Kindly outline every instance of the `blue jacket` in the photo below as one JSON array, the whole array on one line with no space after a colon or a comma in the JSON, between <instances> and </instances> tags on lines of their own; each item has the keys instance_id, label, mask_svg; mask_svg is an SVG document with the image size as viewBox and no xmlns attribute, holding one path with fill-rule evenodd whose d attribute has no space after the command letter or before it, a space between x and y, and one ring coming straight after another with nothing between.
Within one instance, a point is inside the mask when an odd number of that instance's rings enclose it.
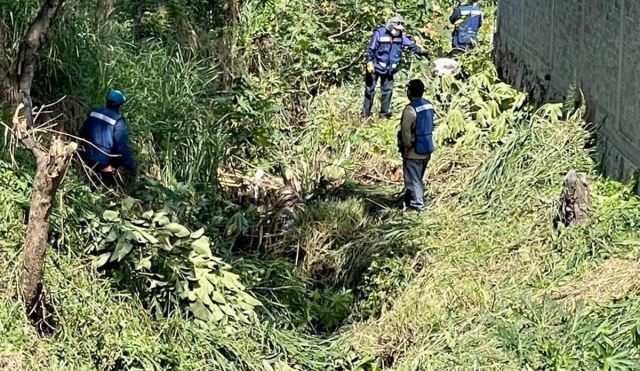
<instances>
[{"instance_id":1,"label":"blue jacket","mask_svg":"<svg viewBox=\"0 0 640 371\"><path fill-rule=\"evenodd\" d=\"M456 7L450 17L450 22L456 25L452 34L452 41L453 47L463 49L477 42L478 31L482 25L482 12L480 8L477 4L470 4Z\"/></svg>"},{"instance_id":2,"label":"blue jacket","mask_svg":"<svg viewBox=\"0 0 640 371\"><path fill-rule=\"evenodd\" d=\"M80 137L95 146L84 143L84 148L85 152L84 156L86 160L105 166L120 162L127 170L134 170L136 166L128 146L128 139L125 120L119 112L108 108L94 108L83 124L80 130ZM108 155L119 155L120 158L109 157Z\"/></svg>"},{"instance_id":3,"label":"blue jacket","mask_svg":"<svg viewBox=\"0 0 640 371\"><path fill-rule=\"evenodd\" d=\"M433 137L434 115L434 110L431 102L425 99L418 99L411 101L410 105L415 108L417 114L416 119L414 134L415 137L413 145L413 149L415 153L421 155L433 153L434 149Z\"/></svg>"},{"instance_id":4,"label":"blue jacket","mask_svg":"<svg viewBox=\"0 0 640 371\"><path fill-rule=\"evenodd\" d=\"M376 74L393 74L398 71L402 56L403 49L405 48L416 54L421 54L422 50L403 33L395 38L388 30L383 26L376 29L373 33L365 53L365 58L366 62L373 61Z\"/></svg>"}]
</instances>

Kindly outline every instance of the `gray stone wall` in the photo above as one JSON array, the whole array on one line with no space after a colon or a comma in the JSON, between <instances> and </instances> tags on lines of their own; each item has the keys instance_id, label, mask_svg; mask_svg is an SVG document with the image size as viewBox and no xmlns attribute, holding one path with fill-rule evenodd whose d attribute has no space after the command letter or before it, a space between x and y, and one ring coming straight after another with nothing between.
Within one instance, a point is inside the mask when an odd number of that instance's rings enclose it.
<instances>
[{"instance_id":1,"label":"gray stone wall","mask_svg":"<svg viewBox=\"0 0 640 371\"><path fill-rule=\"evenodd\" d=\"M496 62L504 78L519 89L531 92L535 98L546 101L563 100L572 85L582 89L586 99L593 122L599 125L599 145L604 175L625 181L636 181L637 171L640 167L640 0L499 0L497 32L494 39L496 50Z\"/></svg>"}]
</instances>

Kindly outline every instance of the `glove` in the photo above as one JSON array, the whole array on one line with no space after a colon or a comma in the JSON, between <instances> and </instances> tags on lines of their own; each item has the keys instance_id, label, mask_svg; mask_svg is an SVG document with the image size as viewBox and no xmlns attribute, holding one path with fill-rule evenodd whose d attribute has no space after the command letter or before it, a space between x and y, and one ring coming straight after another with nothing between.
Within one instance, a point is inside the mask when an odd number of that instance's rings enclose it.
<instances>
[{"instance_id":1,"label":"glove","mask_svg":"<svg viewBox=\"0 0 640 371\"><path fill-rule=\"evenodd\" d=\"M374 66L373 62L369 61L366 66L366 71L369 73L373 73L374 71Z\"/></svg>"}]
</instances>

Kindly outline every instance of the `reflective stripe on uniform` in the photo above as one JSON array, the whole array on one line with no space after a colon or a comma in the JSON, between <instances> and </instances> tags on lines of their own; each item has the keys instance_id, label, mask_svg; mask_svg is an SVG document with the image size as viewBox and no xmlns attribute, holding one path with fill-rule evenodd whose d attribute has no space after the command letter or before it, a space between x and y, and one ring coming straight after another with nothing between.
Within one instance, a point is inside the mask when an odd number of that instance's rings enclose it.
<instances>
[{"instance_id":1,"label":"reflective stripe on uniform","mask_svg":"<svg viewBox=\"0 0 640 371\"><path fill-rule=\"evenodd\" d=\"M462 12L461 10L461 15L465 16L469 15L476 16L482 15L482 11L480 10L463 10Z\"/></svg>"},{"instance_id":2,"label":"reflective stripe on uniform","mask_svg":"<svg viewBox=\"0 0 640 371\"><path fill-rule=\"evenodd\" d=\"M117 121L117 120L114 119L100 113L96 112L92 112L91 111L90 116L96 118L105 122L111 125L116 125Z\"/></svg>"},{"instance_id":3,"label":"reflective stripe on uniform","mask_svg":"<svg viewBox=\"0 0 640 371\"><path fill-rule=\"evenodd\" d=\"M425 104L420 106L419 106L415 108L415 109L417 113L427 110L433 110L433 108L432 104Z\"/></svg>"},{"instance_id":4,"label":"reflective stripe on uniform","mask_svg":"<svg viewBox=\"0 0 640 371\"><path fill-rule=\"evenodd\" d=\"M387 66L385 62L379 62L380 66L384 68Z\"/></svg>"},{"instance_id":5,"label":"reflective stripe on uniform","mask_svg":"<svg viewBox=\"0 0 640 371\"><path fill-rule=\"evenodd\" d=\"M401 37L391 38L393 37L386 35L388 36L382 36L379 38L379 42L384 43L402 43L402 39Z\"/></svg>"}]
</instances>

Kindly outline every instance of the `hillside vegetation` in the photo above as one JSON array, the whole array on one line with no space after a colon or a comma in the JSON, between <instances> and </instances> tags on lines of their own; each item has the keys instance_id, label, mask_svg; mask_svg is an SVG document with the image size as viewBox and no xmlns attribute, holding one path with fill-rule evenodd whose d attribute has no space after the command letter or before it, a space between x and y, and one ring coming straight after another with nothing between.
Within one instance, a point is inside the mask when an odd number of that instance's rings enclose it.
<instances>
[{"instance_id":1,"label":"hillside vegetation","mask_svg":"<svg viewBox=\"0 0 640 371\"><path fill-rule=\"evenodd\" d=\"M131 99L124 110L141 175L126 195L101 188L94 192L77 162L65 176L54 209L44 277L44 312L34 324L16 294L34 167L29 153L7 141L0 164L1 237L0 242L0 369L13 370L515 370L640 370L640 230L640 202L629 187L599 176L583 119L583 108L568 111L563 104L538 105L499 80L491 59L491 36L495 2L485 2L485 23L478 48L460 57L467 78L435 77L428 62L407 54L397 80L392 110L396 118L406 103L403 86L412 78L422 78L437 112L436 151L427 171L427 211L420 214L403 213L397 193L402 189L401 164L395 145L397 120L360 121L363 49L372 29L397 12L404 16L408 33L437 56L449 51L448 16L454 1L401 1L373 4L357 1L67 0L55 23L52 41L39 54L32 95L37 102L52 104L57 130L75 134L91 106L100 104L107 88L122 88ZM571 169L587 173L592 201L589 221L570 228L554 228L563 177ZM17 52L19 39L42 3L36 0L0 1L8 55ZM4 106L0 121L9 126L14 107Z\"/></svg>"}]
</instances>

